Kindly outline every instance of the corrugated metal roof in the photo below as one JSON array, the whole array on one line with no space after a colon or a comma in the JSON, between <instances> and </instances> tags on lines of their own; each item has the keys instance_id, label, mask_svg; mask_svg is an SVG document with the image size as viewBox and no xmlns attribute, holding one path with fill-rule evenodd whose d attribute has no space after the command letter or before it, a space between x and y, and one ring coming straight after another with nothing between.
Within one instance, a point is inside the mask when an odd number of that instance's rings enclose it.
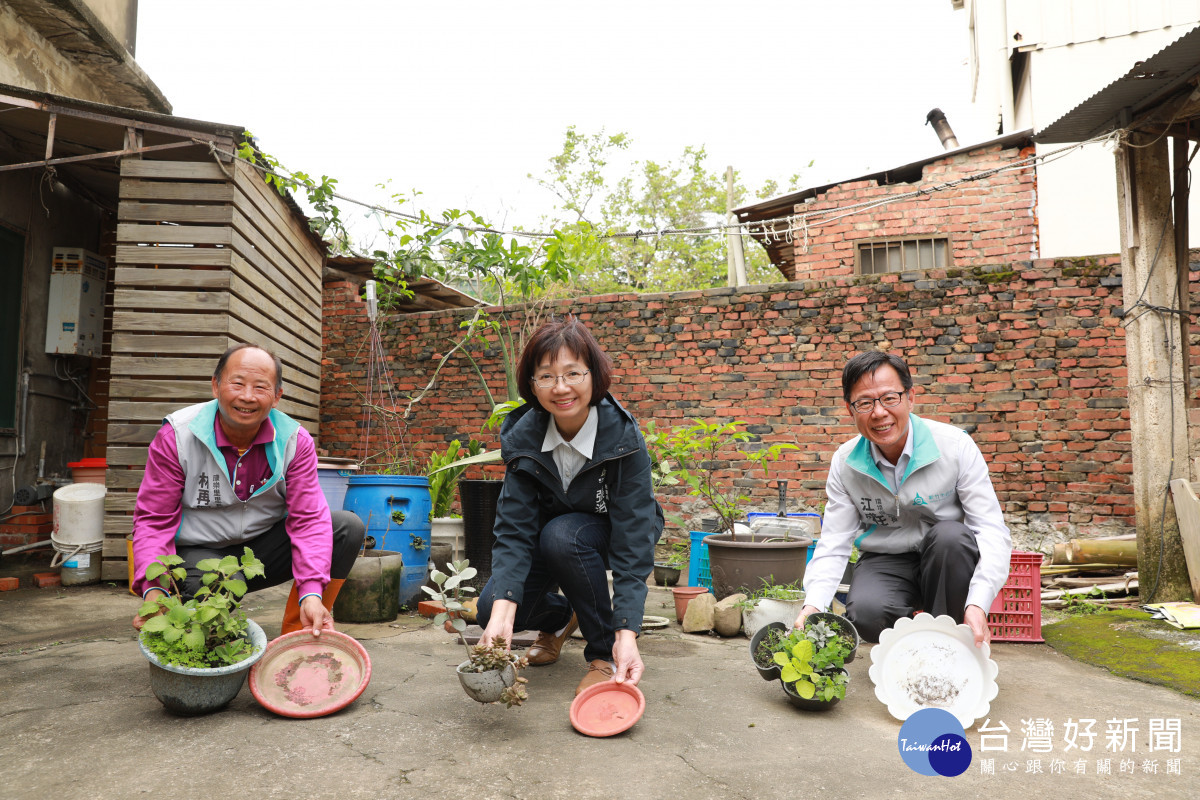
<instances>
[{"instance_id":1,"label":"corrugated metal roof","mask_svg":"<svg viewBox=\"0 0 1200 800\"><path fill-rule=\"evenodd\" d=\"M1123 77L1110 84L1035 135L1034 140L1044 144L1079 142L1123 128L1129 128L1135 121L1173 97L1193 90L1200 75L1200 28L1195 28L1146 60L1137 62Z\"/></svg>"}]
</instances>

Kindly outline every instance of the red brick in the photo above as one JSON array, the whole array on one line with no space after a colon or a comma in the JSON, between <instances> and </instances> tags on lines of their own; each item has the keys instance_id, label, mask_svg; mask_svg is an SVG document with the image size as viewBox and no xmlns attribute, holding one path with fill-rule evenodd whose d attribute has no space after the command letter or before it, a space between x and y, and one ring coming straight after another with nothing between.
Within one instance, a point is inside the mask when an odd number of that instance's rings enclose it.
<instances>
[{"instance_id":1,"label":"red brick","mask_svg":"<svg viewBox=\"0 0 1200 800\"><path fill-rule=\"evenodd\" d=\"M61 585L61 578L59 573L35 573L33 576L34 585L38 588L49 588L56 587Z\"/></svg>"},{"instance_id":2,"label":"red brick","mask_svg":"<svg viewBox=\"0 0 1200 800\"><path fill-rule=\"evenodd\" d=\"M0 579L0 591L11 591L19 588L19 579L16 577L4 577Z\"/></svg>"}]
</instances>

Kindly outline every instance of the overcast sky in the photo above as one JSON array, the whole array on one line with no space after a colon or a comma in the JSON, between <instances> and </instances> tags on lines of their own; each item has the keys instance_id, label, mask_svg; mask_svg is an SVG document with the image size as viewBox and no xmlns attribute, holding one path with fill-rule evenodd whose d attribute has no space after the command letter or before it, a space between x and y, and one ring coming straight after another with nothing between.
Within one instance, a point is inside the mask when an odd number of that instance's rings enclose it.
<instances>
[{"instance_id":1,"label":"overcast sky","mask_svg":"<svg viewBox=\"0 0 1200 800\"><path fill-rule=\"evenodd\" d=\"M993 137L970 106L965 20L949 0L623 1L410 2L406 0L239 0L140 0L136 58L181 116L239 125L253 131L262 147L292 169L339 178L342 193L374 202L387 196L373 186L389 180L396 191L420 190L425 208L470 207L498 225L535 227L554 199L525 176L542 172L571 124L583 131L627 132L633 138L630 159L675 160L686 145L705 145L714 172L732 164L753 188L772 177L781 183L814 160L802 185L814 185L920 160L942 150L924 115L936 105L945 111L963 144Z\"/></svg>"}]
</instances>

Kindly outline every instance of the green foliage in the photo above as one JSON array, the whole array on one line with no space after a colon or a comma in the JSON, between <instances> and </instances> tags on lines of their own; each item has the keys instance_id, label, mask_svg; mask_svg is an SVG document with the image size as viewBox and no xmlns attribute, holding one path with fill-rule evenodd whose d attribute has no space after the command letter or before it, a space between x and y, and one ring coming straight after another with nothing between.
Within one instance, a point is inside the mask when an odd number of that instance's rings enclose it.
<instances>
[{"instance_id":1,"label":"green foliage","mask_svg":"<svg viewBox=\"0 0 1200 800\"><path fill-rule=\"evenodd\" d=\"M783 642L789 637L789 631L778 628L769 628L757 646L752 658L759 667L766 668L774 664L774 653L783 648Z\"/></svg>"},{"instance_id":2,"label":"green foliage","mask_svg":"<svg viewBox=\"0 0 1200 800\"><path fill-rule=\"evenodd\" d=\"M685 541L678 541L673 544L665 562L666 566L678 569L681 569L688 564L690 555L690 543Z\"/></svg>"},{"instance_id":3,"label":"green foliage","mask_svg":"<svg viewBox=\"0 0 1200 800\"><path fill-rule=\"evenodd\" d=\"M602 250L579 262L582 290L591 294L618 291L671 291L710 288L727 284L727 237L719 232L660 236L655 232L665 229L705 228L725 222L728 189L723 171L709 170L705 148L688 146L676 160L665 162L650 160L634 162L626 175L613 179L609 163L630 145L628 134L580 133L573 125L567 129L561 151L550 159L543 177L528 176L558 197L557 227L564 230L586 225L605 234L643 231L645 235L604 240ZM743 240L749 283L777 283L780 274L769 262L765 250L748 237ZM738 207L750 199L751 193L734 175L733 206ZM756 195L761 198L778 194L778 185L771 180ZM800 180L798 174L792 177L792 185Z\"/></svg>"},{"instance_id":4,"label":"green foliage","mask_svg":"<svg viewBox=\"0 0 1200 800\"><path fill-rule=\"evenodd\" d=\"M148 649L165 663L186 667L214 667L237 663L252 654L246 637L247 624L239 602L247 590L246 580L264 575L264 566L247 546L240 560L232 555L219 559L204 559L197 563L197 568L202 571L201 586L193 599L183 602L180 585L186 576L182 558L176 555L163 555L147 566L145 574L147 581L169 593L143 603L139 610L139 616L146 618L141 635Z\"/></svg>"},{"instance_id":5,"label":"green foliage","mask_svg":"<svg viewBox=\"0 0 1200 800\"><path fill-rule=\"evenodd\" d=\"M406 513L401 510L398 509L391 511L390 516L391 521L401 526L406 520Z\"/></svg>"},{"instance_id":6,"label":"green foliage","mask_svg":"<svg viewBox=\"0 0 1200 800\"><path fill-rule=\"evenodd\" d=\"M737 469L734 459L762 469L764 478L769 477L769 464L779 459L784 451L797 449L796 444L778 443L746 450L740 446L751 442L752 436L744 430L744 421L712 422L696 419L689 425L673 429L660 438L657 444L658 457L678 465L672 473L687 485L689 494L705 502L718 515L719 531L732 530L735 523L745 518L745 507L751 497L735 484L732 477L722 478L720 472Z\"/></svg>"},{"instance_id":7,"label":"green foliage","mask_svg":"<svg viewBox=\"0 0 1200 800\"><path fill-rule=\"evenodd\" d=\"M802 587L796 581L786 584L774 584L772 575L761 579L762 585L759 589L749 594L744 600L737 602L735 606L744 610L752 610L760 599L769 599L783 601L794 601L802 599L804 595Z\"/></svg>"},{"instance_id":8,"label":"green foliage","mask_svg":"<svg viewBox=\"0 0 1200 800\"><path fill-rule=\"evenodd\" d=\"M786 638L779 641L773 654L773 661L782 668L780 677L783 682L791 685L800 697L810 699L830 700L844 698L848 676L844 669L845 659L850 653L850 647L841 636L837 626L822 621L808 626L803 632L793 629Z\"/></svg>"},{"instance_id":9,"label":"green foliage","mask_svg":"<svg viewBox=\"0 0 1200 800\"><path fill-rule=\"evenodd\" d=\"M454 500L457 484L467 465L455 465L463 455L464 449L459 440L455 439L447 447L445 451L432 453L427 463L425 474L429 481L432 504L431 517L448 517ZM471 438L465 448L467 457L479 455L483 450L483 443Z\"/></svg>"},{"instance_id":10,"label":"green foliage","mask_svg":"<svg viewBox=\"0 0 1200 800\"><path fill-rule=\"evenodd\" d=\"M1104 606L1096 603L1088 602L1088 598L1100 599L1106 597L1106 593L1096 585L1086 592L1067 592L1062 595L1064 613L1077 615L1094 614L1106 610Z\"/></svg>"},{"instance_id":11,"label":"green foliage","mask_svg":"<svg viewBox=\"0 0 1200 800\"><path fill-rule=\"evenodd\" d=\"M410 533L410 545L414 551L419 552L426 548L426 544L424 538L418 533Z\"/></svg>"}]
</instances>

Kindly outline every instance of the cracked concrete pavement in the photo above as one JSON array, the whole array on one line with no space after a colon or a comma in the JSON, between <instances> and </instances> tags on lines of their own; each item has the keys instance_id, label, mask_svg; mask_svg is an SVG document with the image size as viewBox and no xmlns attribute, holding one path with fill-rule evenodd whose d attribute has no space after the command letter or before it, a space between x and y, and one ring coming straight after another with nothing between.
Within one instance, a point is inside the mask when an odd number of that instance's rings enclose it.
<instances>
[{"instance_id":1,"label":"cracked concrete pavement","mask_svg":"<svg viewBox=\"0 0 1200 800\"><path fill-rule=\"evenodd\" d=\"M334 715L307 721L280 718L258 705L247 687L223 712L193 719L170 716L155 699L129 622L138 602L122 587L103 585L0 593L0 753L6 798L108 798L147 795L330 798L666 798L769 798L827 794L842 798L903 796L1016 798L1048 793L1061 797L1183 798L1192 796L1200 767L1200 701L1160 688L1136 683L1062 657L1044 645L996 644L992 653L999 666L1000 693L988 716L1009 727L1007 749L982 752L979 725L966 733L975 758L965 773L955 778L923 777L906 768L897 750L900 725L873 695L868 647L851 665L848 698L826 714L800 711L787 704L779 684L761 681L749 663L746 639L683 634L677 625L642 636L647 712L631 732L608 739L590 739L572 730L566 712L584 665L580 640L569 640L558 664L528 670L530 701L521 709L478 705L463 694L453 672L464 653L453 637L418 617L403 616L394 624L340 626L363 642L373 662L373 681L356 704ZM249 614L275 636L286 589L278 587L248 597ZM1091 752L1067 751L1062 732L1067 719L1097 718L1097 737ZM1104 730L1107 719L1137 719L1136 751L1106 752ZM1148 751L1150 719L1180 720L1179 752ZM1056 726L1050 753L1022 749L1023 721L1042 718ZM674 617L670 594L652 586L646 613ZM1097 759L1110 758L1111 775L1098 774Z\"/></svg>"}]
</instances>

